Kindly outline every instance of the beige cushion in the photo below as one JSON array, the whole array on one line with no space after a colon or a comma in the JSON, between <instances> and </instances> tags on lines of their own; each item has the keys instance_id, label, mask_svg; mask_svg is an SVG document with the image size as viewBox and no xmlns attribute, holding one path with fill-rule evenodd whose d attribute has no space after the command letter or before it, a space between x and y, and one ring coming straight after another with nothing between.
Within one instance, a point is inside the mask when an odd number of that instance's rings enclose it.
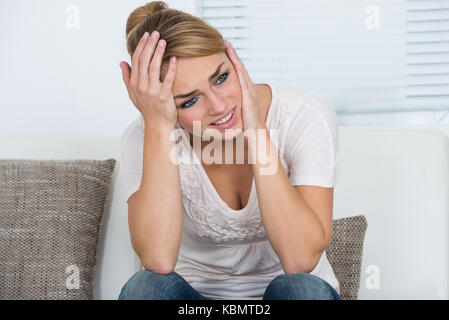
<instances>
[{"instance_id":1,"label":"beige cushion","mask_svg":"<svg viewBox=\"0 0 449 320\"><path fill-rule=\"evenodd\" d=\"M358 292L360 284L361 269L363 246L367 226L367 222L364 215L350 217L333 220L333 231L330 242L326 250L327 257L333 269L340 286L340 295L343 300L354 300L358 299Z\"/></svg>"},{"instance_id":2,"label":"beige cushion","mask_svg":"<svg viewBox=\"0 0 449 320\"><path fill-rule=\"evenodd\" d=\"M97 246L102 219L109 203L111 180L116 161L112 159L101 161L91 160L56 161L52 160L0 160L0 298L8 299L93 299L93 278L95 274Z\"/></svg>"}]
</instances>

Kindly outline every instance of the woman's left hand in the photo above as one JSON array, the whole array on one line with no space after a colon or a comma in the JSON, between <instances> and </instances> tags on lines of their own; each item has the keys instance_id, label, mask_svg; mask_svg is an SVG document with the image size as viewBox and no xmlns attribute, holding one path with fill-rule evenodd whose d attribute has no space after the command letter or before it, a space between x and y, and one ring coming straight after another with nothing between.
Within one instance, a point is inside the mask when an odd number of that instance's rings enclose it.
<instances>
[{"instance_id":1,"label":"woman's left hand","mask_svg":"<svg viewBox=\"0 0 449 320\"><path fill-rule=\"evenodd\" d=\"M247 71L244 65L241 61L236 52L229 41L224 40L224 42L228 56L233 64L239 79L242 97L242 104L241 111L242 109L243 131L249 129L253 129L257 135L257 130L263 127L263 123L261 120L259 112L260 110L260 103L257 88L251 80Z\"/></svg>"}]
</instances>

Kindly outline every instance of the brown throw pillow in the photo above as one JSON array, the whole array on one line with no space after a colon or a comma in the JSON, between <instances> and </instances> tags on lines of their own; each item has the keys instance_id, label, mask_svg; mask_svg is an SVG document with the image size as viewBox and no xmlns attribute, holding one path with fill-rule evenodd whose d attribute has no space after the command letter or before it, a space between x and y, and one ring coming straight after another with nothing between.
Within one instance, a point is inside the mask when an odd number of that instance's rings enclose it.
<instances>
[{"instance_id":1,"label":"brown throw pillow","mask_svg":"<svg viewBox=\"0 0 449 320\"><path fill-rule=\"evenodd\" d=\"M367 227L367 222L364 215L350 217L333 220L333 230L330 242L326 250L327 257L334 271L336 277L340 285L340 295L343 300L357 300L360 283L362 257L364 240Z\"/></svg>"},{"instance_id":2,"label":"brown throw pillow","mask_svg":"<svg viewBox=\"0 0 449 320\"><path fill-rule=\"evenodd\" d=\"M103 216L110 201L110 186L116 160L108 159L103 161L93 160L75 160L69 161L47 160L0 160L0 299L72 299L77 300L93 298L93 278L95 274L97 245Z\"/></svg>"}]
</instances>

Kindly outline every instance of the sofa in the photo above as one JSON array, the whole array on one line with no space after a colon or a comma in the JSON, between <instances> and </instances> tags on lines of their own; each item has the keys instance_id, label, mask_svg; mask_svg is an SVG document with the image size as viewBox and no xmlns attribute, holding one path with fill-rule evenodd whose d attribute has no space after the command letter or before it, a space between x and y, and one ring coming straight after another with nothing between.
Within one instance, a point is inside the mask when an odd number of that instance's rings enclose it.
<instances>
[{"instance_id":1,"label":"sofa","mask_svg":"<svg viewBox=\"0 0 449 320\"><path fill-rule=\"evenodd\" d=\"M449 299L449 146L449 127L347 127L341 126L340 131L340 159L341 169L334 195L334 219L343 219L347 217L364 216L368 225L364 238L359 278L358 299ZM141 264L131 246L128 228L127 209L119 163L121 136L80 137L0 137L0 159L45 159L62 160L77 159L116 160L111 182L110 195L99 233L93 289L93 299L117 299L120 290L132 274L141 269Z\"/></svg>"}]
</instances>

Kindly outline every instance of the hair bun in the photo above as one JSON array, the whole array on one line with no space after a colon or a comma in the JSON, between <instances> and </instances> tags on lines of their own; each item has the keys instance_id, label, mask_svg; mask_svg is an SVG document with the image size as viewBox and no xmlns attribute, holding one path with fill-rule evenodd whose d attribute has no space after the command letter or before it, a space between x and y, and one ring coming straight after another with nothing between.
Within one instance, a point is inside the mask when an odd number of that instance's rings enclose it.
<instances>
[{"instance_id":1,"label":"hair bun","mask_svg":"<svg viewBox=\"0 0 449 320\"><path fill-rule=\"evenodd\" d=\"M154 1L146 4L142 7L148 16L158 11L165 10L163 9L168 9L168 7L166 3L162 1Z\"/></svg>"},{"instance_id":2,"label":"hair bun","mask_svg":"<svg viewBox=\"0 0 449 320\"><path fill-rule=\"evenodd\" d=\"M127 37L132 33L135 28L147 18L156 12L167 9L169 9L167 4L162 1L154 1L146 4L134 10L130 15L127 22L126 31Z\"/></svg>"}]
</instances>

